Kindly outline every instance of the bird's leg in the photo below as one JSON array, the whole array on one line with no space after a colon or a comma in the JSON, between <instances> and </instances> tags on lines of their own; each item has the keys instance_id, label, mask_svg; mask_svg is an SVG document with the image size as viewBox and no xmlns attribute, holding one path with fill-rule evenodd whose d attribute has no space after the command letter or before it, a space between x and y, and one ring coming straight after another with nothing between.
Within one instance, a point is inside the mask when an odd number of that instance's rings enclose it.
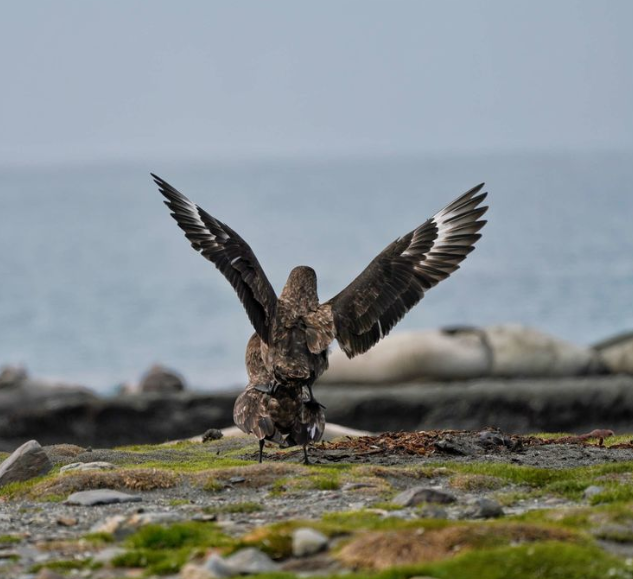
<instances>
[{"instance_id":1,"label":"bird's leg","mask_svg":"<svg viewBox=\"0 0 633 579\"><path fill-rule=\"evenodd\" d=\"M309 460L307 449L307 444L305 444L303 445L304 457L304 464L306 465L310 465L311 463Z\"/></svg>"},{"instance_id":2,"label":"bird's leg","mask_svg":"<svg viewBox=\"0 0 633 579\"><path fill-rule=\"evenodd\" d=\"M326 407L315 399L312 388L312 384L307 386L309 393L309 400L305 403L309 404L313 404L317 405L323 409L326 409Z\"/></svg>"},{"instance_id":3,"label":"bird's leg","mask_svg":"<svg viewBox=\"0 0 633 579\"><path fill-rule=\"evenodd\" d=\"M265 441L266 440L263 439L259 440L259 461L257 461L261 464L263 460L263 450L265 442Z\"/></svg>"}]
</instances>

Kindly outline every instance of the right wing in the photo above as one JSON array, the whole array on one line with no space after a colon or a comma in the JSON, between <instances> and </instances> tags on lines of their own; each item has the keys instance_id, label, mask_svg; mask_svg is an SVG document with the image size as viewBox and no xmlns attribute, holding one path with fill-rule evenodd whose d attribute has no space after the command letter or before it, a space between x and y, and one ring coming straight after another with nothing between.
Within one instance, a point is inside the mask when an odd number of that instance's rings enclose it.
<instances>
[{"instance_id":1,"label":"right wing","mask_svg":"<svg viewBox=\"0 0 633 579\"><path fill-rule=\"evenodd\" d=\"M210 215L162 179L153 174L151 175L165 198L165 204L170 208L172 217L175 219L194 249L199 252L216 266L233 287L242 303L255 330L261 339L268 345L271 322L274 317L277 298L273 288L249 245L232 229Z\"/></svg>"},{"instance_id":2,"label":"right wing","mask_svg":"<svg viewBox=\"0 0 633 579\"><path fill-rule=\"evenodd\" d=\"M399 238L382 251L350 285L320 308L330 307L336 332L336 339L346 355L350 358L367 351L389 332L406 313L420 301L426 292L459 268L459 264L474 248L475 242L481 237L478 232L487 222L479 219L489 208L478 206L486 198L486 193L481 193L482 183L459 197L418 228Z\"/></svg>"}]
</instances>

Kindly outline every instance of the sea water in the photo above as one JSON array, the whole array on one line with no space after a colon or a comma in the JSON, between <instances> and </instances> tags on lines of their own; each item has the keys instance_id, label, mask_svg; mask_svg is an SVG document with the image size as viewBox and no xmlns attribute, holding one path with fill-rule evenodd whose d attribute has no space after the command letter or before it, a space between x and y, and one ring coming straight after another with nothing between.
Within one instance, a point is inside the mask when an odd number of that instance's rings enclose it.
<instances>
[{"instance_id":1,"label":"sea water","mask_svg":"<svg viewBox=\"0 0 633 579\"><path fill-rule=\"evenodd\" d=\"M112 391L117 384L134 381L155 361L176 368L195 387L214 390L245 384L244 349L252 330L234 291L214 267L192 249L171 217L148 173L154 171L249 241L275 289L280 291L292 266L311 265L317 272L323 302L341 290L392 240L416 227L459 194L485 180L490 206L482 238L459 271L431 291L394 330L520 322L579 344L588 344L633 327L633 155L621 153L557 153L353 159L123 163L0 168L0 364L24 364L34 376L83 384L102 392Z\"/></svg>"}]
</instances>

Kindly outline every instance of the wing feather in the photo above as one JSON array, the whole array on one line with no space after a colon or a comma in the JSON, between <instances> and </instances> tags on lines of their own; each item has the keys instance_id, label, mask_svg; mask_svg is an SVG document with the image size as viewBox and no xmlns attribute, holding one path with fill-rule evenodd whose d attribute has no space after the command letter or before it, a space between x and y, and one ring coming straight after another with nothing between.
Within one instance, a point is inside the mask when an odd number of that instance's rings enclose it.
<instances>
[{"instance_id":1,"label":"wing feather","mask_svg":"<svg viewBox=\"0 0 633 579\"><path fill-rule=\"evenodd\" d=\"M459 268L459 264L473 251L475 242L481 237L479 232L486 222L480 219L489 207L480 205L488 193L480 193L483 183L460 196L419 227L387 246L352 283L323 306L330 306L338 342L347 356L351 358L368 350L391 331L407 312L419 302L426 292Z\"/></svg>"},{"instance_id":2,"label":"wing feather","mask_svg":"<svg viewBox=\"0 0 633 579\"><path fill-rule=\"evenodd\" d=\"M170 208L171 214L185 234L193 248L214 264L229 282L236 292L246 311L250 321L260 338L267 344L269 343L269 329L274 315L277 299L276 294L251 248L235 231L206 212L162 179L152 174L154 180L165 199L165 204Z\"/></svg>"}]
</instances>

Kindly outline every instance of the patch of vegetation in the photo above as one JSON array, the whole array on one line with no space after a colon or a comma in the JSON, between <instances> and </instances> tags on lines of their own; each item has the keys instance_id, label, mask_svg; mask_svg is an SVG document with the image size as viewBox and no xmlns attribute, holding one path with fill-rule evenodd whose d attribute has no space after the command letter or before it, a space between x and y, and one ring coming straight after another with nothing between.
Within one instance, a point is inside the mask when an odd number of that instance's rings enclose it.
<instances>
[{"instance_id":1,"label":"patch of vegetation","mask_svg":"<svg viewBox=\"0 0 633 579\"><path fill-rule=\"evenodd\" d=\"M454 476L450 480L449 485L453 488L466 491L474 491L495 490L500 488L507 484L503 479L494 476L479 474L463 474Z\"/></svg>"},{"instance_id":2,"label":"patch of vegetation","mask_svg":"<svg viewBox=\"0 0 633 579\"><path fill-rule=\"evenodd\" d=\"M80 491L105 488L121 490L147 491L151 490L172 488L179 482L180 477L172 472L154 469L122 469L111 471L70 473L47 479L39 483L31 488L29 494L32 498L48 501L64 500L69 494Z\"/></svg>"},{"instance_id":3,"label":"patch of vegetation","mask_svg":"<svg viewBox=\"0 0 633 579\"><path fill-rule=\"evenodd\" d=\"M386 532L382 531L358 534L338 552L338 558L350 567L374 570L388 569L398 565L408 564L412 565L449 558L458 552L496 548L505 545L555 540L577 542L581 537L565 529L540 525L501 522L493 523L446 524L442 527L412 528Z\"/></svg>"},{"instance_id":4,"label":"patch of vegetation","mask_svg":"<svg viewBox=\"0 0 633 579\"><path fill-rule=\"evenodd\" d=\"M0 535L0 545L5 544L11 544L20 543L22 539L20 536L8 534L3 534L5 535Z\"/></svg>"},{"instance_id":5,"label":"patch of vegetation","mask_svg":"<svg viewBox=\"0 0 633 579\"><path fill-rule=\"evenodd\" d=\"M83 539L88 542L95 545L99 545L110 544L115 541L114 537L111 533L103 532L95 532L84 535Z\"/></svg>"},{"instance_id":6,"label":"patch of vegetation","mask_svg":"<svg viewBox=\"0 0 633 579\"><path fill-rule=\"evenodd\" d=\"M62 571L60 572L76 570L95 570L101 567L101 564L95 563L90 559L79 560L77 559L71 559L69 560L62 560L50 561L43 563L37 564L30 568L31 573L36 573L42 569L45 568L55 571Z\"/></svg>"},{"instance_id":7,"label":"patch of vegetation","mask_svg":"<svg viewBox=\"0 0 633 579\"><path fill-rule=\"evenodd\" d=\"M607 577L632 578L633 574L630 566L616 557L607 553L595 546L570 544L556 541L526 545L502 547L497 549L469 552L439 563L424 566L418 569L419 574L430 575L439 579L498 579L603 579ZM391 579L395 576L388 573L379 575L380 579Z\"/></svg>"},{"instance_id":8,"label":"patch of vegetation","mask_svg":"<svg viewBox=\"0 0 633 579\"><path fill-rule=\"evenodd\" d=\"M168 574L177 572L193 554L202 553L210 547L230 547L235 542L223 533L214 524L195 522L183 522L168 526L160 525L147 525L126 539L125 543L130 550L114 559L111 563L116 567L140 567L145 568L147 574Z\"/></svg>"}]
</instances>

